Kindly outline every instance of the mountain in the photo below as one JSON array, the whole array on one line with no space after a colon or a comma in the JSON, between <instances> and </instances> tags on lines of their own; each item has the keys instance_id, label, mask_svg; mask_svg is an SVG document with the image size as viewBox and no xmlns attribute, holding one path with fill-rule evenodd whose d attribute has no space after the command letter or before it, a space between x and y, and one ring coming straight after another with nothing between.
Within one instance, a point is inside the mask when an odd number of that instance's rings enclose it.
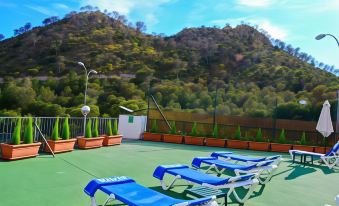
<instances>
[{"instance_id":1,"label":"mountain","mask_svg":"<svg viewBox=\"0 0 339 206\"><path fill-rule=\"evenodd\" d=\"M86 11L81 13L72 12L59 21L55 18L44 26L36 27L12 38L0 41L0 75L5 77L5 84L1 85L0 107L2 115L14 115L18 113L38 115L81 115L78 108L82 104L84 87L84 72L77 62L82 60L88 68L97 70L100 74L101 79L91 76L89 87L89 102L94 108L92 115L115 115L119 113L119 104L135 109L146 108L145 94L150 84L151 92L163 108L175 110L184 110L190 112L212 112L217 87L217 104L218 114L241 115L260 117L270 117L274 114L281 118L304 119L316 119L322 103L326 98L335 103L336 91L339 87L338 80L334 74L320 69L314 58L278 40L273 40L266 34L249 25L240 25L234 28L227 25L223 28L210 27L186 28L172 36L144 34L145 25L138 21L134 27L124 17L113 12L109 14L96 11ZM298 105L299 99L306 99L308 105ZM24 78L29 76L44 77L36 79ZM12 78L22 77L21 81ZM126 79L120 76L132 77Z\"/></svg>"}]
</instances>

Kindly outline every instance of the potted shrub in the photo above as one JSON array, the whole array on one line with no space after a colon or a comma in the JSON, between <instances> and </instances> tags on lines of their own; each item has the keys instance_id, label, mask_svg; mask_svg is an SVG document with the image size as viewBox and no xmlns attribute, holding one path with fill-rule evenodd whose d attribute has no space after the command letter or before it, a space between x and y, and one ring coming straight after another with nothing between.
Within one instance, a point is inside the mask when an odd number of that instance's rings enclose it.
<instances>
[{"instance_id":1,"label":"potted shrub","mask_svg":"<svg viewBox=\"0 0 339 206\"><path fill-rule=\"evenodd\" d=\"M290 152L288 151L292 149L292 144L287 144L286 139L285 131L283 128L280 133L278 141L274 142L276 143L271 143L271 151L274 152Z\"/></svg>"},{"instance_id":2,"label":"potted shrub","mask_svg":"<svg viewBox=\"0 0 339 206\"><path fill-rule=\"evenodd\" d=\"M164 142L173 143L181 144L183 141L183 136L177 133L175 121L172 121L171 126L171 130L170 128L169 134L164 134L163 136L163 140Z\"/></svg>"},{"instance_id":3,"label":"potted shrub","mask_svg":"<svg viewBox=\"0 0 339 206\"><path fill-rule=\"evenodd\" d=\"M86 125L85 136L86 137L78 137L78 146L80 149L84 149L97 148L102 146L103 141L104 137L98 135L98 119L95 120L94 129L92 134L91 129L91 119L89 119Z\"/></svg>"},{"instance_id":4,"label":"potted shrub","mask_svg":"<svg viewBox=\"0 0 339 206\"><path fill-rule=\"evenodd\" d=\"M269 142L265 141L264 137L263 139L262 129L260 127L258 130L255 138L254 141L249 141L249 148L250 150L267 151L269 150L269 146L270 146Z\"/></svg>"},{"instance_id":5,"label":"potted shrub","mask_svg":"<svg viewBox=\"0 0 339 206\"><path fill-rule=\"evenodd\" d=\"M239 125L238 124L236 131L236 132L233 139L228 139L227 142L227 147L229 148L244 149L248 149L248 147L249 141L247 139L243 139L241 136L241 129Z\"/></svg>"},{"instance_id":6,"label":"potted shrub","mask_svg":"<svg viewBox=\"0 0 339 206\"><path fill-rule=\"evenodd\" d=\"M293 144L293 149L296 150L300 150L305 151L312 152L314 151L314 147L313 146L309 146L306 144L308 144L306 140L306 135L305 131L303 131L300 141L301 142L297 142L300 144Z\"/></svg>"},{"instance_id":7,"label":"potted shrub","mask_svg":"<svg viewBox=\"0 0 339 206\"><path fill-rule=\"evenodd\" d=\"M21 118L19 118L16 124L16 126L13 133L12 140L11 144L1 143L2 158L8 160L23 159L21 158L35 157L38 155L39 147L40 149L41 142L34 143L33 140L33 121L32 117L29 117L28 120L24 133L24 141L22 145L21 142Z\"/></svg>"},{"instance_id":8,"label":"potted shrub","mask_svg":"<svg viewBox=\"0 0 339 206\"><path fill-rule=\"evenodd\" d=\"M111 124L111 120L108 121L106 127L106 135L104 136L103 145L106 146L116 145L120 145L122 140L122 135L118 134L118 126L117 119L114 120L113 131L112 130Z\"/></svg>"},{"instance_id":9,"label":"potted shrub","mask_svg":"<svg viewBox=\"0 0 339 206\"><path fill-rule=\"evenodd\" d=\"M186 135L184 138L184 140L185 144L196 145L204 145L204 142L205 138L203 137L199 137L197 127L197 125L195 121L192 127L190 135Z\"/></svg>"},{"instance_id":10,"label":"potted shrub","mask_svg":"<svg viewBox=\"0 0 339 206\"><path fill-rule=\"evenodd\" d=\"M148 141L154 141L158 142L162 141L162 134L158 133L157 121L154 119L153 121L152 119L152 123L151 127L150 132L144 132L143 135L143 140Z\"/></svg>"},{"instance_id":11,"label":"potted shrub","mask_svg":"<svg viewBox=\"0 0 339 206\"><path fill-rule=\"evenodd\" d=\"M44 151L47 152L51 152L50 149L55 153L66 152L75 150L74 149L74 147L76 139L70 139L70 135L69 126L68 117L66 117L63 124L61 136L61 138L60 140L59 133L59 118L56 119L52 133L52 136L50 140L47 140L48 144L49 144L50 148L46 145Z\"/></svg>"},{"instance_id":12,"label":"potted shrub","mask_svg":"<svg viewBox=\"0 0 339 206\"><path fill-rule=\"evenodd\" d=\"M225 147L226 141L227 140L219 138L219 133L218 126L216 123L213 128L212 138L206 138L206 144L207 146L216 147Z\"/></svg>"}]
</instances>

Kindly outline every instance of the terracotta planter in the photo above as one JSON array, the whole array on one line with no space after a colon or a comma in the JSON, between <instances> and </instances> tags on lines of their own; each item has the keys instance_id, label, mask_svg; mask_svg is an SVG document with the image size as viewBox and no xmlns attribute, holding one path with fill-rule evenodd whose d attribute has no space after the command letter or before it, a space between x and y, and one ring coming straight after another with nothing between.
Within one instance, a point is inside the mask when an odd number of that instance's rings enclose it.
<instances>
[{"instance_id":1,"label":"terracotta planter","mask_svg":"<svg viewBox=\"0 0 339 206\"><path fill-rule=\"evenodd\" d=\"M186 136L185 135L184 140L185 144L194 145L200 145L200 146L204 145L204 140L206 139L202 137Z\"/></svg>"},{"instance_id":2,"label":"terracotta planter","mask_svg":"<svg viewBox=\"0 0 339 206\"><path fill-rule=\"evenodd\" d=\"M225 139L211 138L206 138L206 146L215 147L225 147L226 143L226 140Z\"/></svg>"},{"instance_id":3,"label":"terracotta planter","mask_svg":"<svg viewBox=\"0 0 339 206\"><path fill-rule=\"evenodd\" d=\"M103 143L104 137L103 137L99 136L101 137L89 138L81 137L77 137L77 141L79 149L86 149L97 148L101 147Z\"/></svg>"},{"instance_id":4,"label":"terracotta planter","mask_svg":"<svg viewBox=\"0 0 339 206\"><path fill-rule=\"evenodd\" d=\"M104 137L103 144L105 146L120 145L122 141L122 137L124 136L120 135L117 135L109 136L105 135Z\"/></svg>"},{"instance_id":5,"label":"terracotta planter","mask_svg":"<svg viewBox=\"0 0 339 206\"><path fill-rule=\"evenodd\" d=\"M323 153L321 154L327 153L325 151L325 147L318 146L314 146L314 152L317 153Z\"/></svg>"},{"instance_id":6,"label":"terracotta planter","mask_svg":"<svg viewBox=\"0 0 339 206\"><path fill-rule=\"evenodd\" d=\"M171 143L182 144L183 140L183 136L181 135L165 134L163 136L163 141L169 143Z\"/></svg>"},{"instance_id":7,"label":"terracotta planter","mask_svg":"<svg viewBox=\"0 0 339 206\"><path fill-rule=\"evenodd\" d=\"M51 140L47 140L48 143L51 148L51 149L54 153L58 153L72 151L74 150L74 147L76 139L70 139L66 140L56 140L58 141ZM51 152L48 146L46 145L44 149L45 152Z\"/></svg>"},{"instance_id":8,"label":"terracotta planter","mask_svg":"<svg viewBox=\"0 0 339 206\"><path fill-rule=\"evenodd\" d=\"M269 151L270 143L268 142L259 142L249 141L249 150L265 151Z\"/></svg>"},{"instance_id":9,"label":"terracotta planter","mask_svg":"<svg viewBox=\"0 0 339 206\"><path fill-rule=\"evenodd\" d=\"M227 140L227 146L228 148L243 149L248 149L248 147L249 141L235 140Z\"/></svg>"},{"instance_id":10,"label":"terracotta planter","mask_svg":"<svg viewBox=\"0 0 339 206\"><path fill-rule=\"evenodd\" d=\"M274 152L290 152L288 151L292 149L292 144L285 144L275 143L271 143L271 151Z\"/></svg>"},{"instance_id":11,"label":"terracotta planter","mask_svg":"<svg viewBox=\"0 0 339 206\"><path fill-rule=\"evenodd\" d=\"M41 142L36 142L38 143L27 144L13 145L2 143L1 146L2 155L2 159L10 160L23 159L23 158L36 157L38 154L39 149L41 144Z\"/></svg>"},{"instance_id":12,"label":"terracotta planter","mask_svg":"<svg viewBox=\"0 0 339 206\"><path fill-rule=\"evenodd\" d=\"M300 150L304 151L313 152L314 151L314 147L313 146L299 145L293 145L293 150Z\"/></svg>"},{"instance_id":13,"label":"terracotta planter","mask_svg":"<svg viewBox=\"0 0 339 206\"><path fill-rule=\"evenodd\" d=\"M146 141L150 141L161 142L162 140L162 134L156 133L144 132L143 135L143 140Z\"/></svg>"}]
</instances>

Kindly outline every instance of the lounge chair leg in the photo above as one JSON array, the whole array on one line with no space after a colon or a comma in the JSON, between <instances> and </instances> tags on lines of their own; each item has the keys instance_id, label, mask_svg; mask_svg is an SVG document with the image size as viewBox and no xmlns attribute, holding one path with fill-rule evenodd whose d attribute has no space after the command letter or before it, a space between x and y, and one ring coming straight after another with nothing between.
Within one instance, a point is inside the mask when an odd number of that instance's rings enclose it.
<instances>
[{"instance_id":1,"label":"lounge chair leg","mask_svg":"<svg viewBox=\"0 0 339 206\"><path fill-rule=\"evenodd\" d=\"M237 201L237 202L242 203L244 203L249 199L253 192L255 188L259 185L259 181L254 182L251 186L250 184L250 187L246 194L243 198L240 198L235 189L236 188L230 188L230 190L228 192L227 196L228 196L233 193L234 196Z\"/></svg>"},{"instance_id":2,"label":"lounge chair leg","mask_svg":"<svg viewBox=\"0 0 339 206\"><path fill-rule=\"evenodd\" d=\"M95 197L91 197L91 206L97 206L96 202Z\"/></svg>"},{"instance_id":3,"label":"lounge chair leg","mask_svg":"<svg viewBox=\"0 0 339 206\"><path fill-rule=\"evenodd\" d=\"M116 199L115 198L115 197L112 193L108 198L103 205L104 206L105 206L110 202Z\"/></svg>"},{"instance_id":4,"label":"lounge chair leg","mask_svg":"<svg viewBox=\"0 0 339 206\"><path fill-rule=\"evenodd\" d=\"M167 186L165 182L163 181L165 180L160 180L161 186L163 190L167 190L171 188L174 184L177 179L181 179L181 177L182 176L178 175L176 176L175 176L171 183Z\"/></svg>"}]
</instances>

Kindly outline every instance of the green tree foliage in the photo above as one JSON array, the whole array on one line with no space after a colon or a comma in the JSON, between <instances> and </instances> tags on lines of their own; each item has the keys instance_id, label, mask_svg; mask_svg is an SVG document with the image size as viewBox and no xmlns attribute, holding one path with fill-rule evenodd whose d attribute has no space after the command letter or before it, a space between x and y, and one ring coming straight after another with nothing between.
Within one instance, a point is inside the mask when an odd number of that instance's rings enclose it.
<instances>
[{"instance_id":1,"label":"green tree foliage","mask_svg":"<svg viewBox=\"0 0 339 206\"><path fill-rule=\"evenodd\" d=\"M176 124L175 121L172 121L171 124L171 128L169 132L171 134L177 134Z\"/></svg>"},{"instance_id":2,"label":"green tree foliage","mask_svg":"<svg viewBox=\"0 0 339 206\"><path fill-rule=\"evenodd\" d=\"M91 119L88 119L86 126L85 137L86 138L91 138L92 136L91 126L92 122L91 124Z\"/></svg>"},{"instance_id":3,"label":"green tree foliage","mask_svg":"<svg viewBox=\"0 0 339 206\"><path fill-rule=\"evenodd\" d=\"M27 122L24 133L24 142L25 144L29 144L33 143L33 118L31 117L29 117L27 121Z\"/></svg>"},{"instance_id":4,"label":"green tree foliage","mask_svg":"<svg viewBox=\"0 0 339 206\"><path fill-rule=\"evenodd\" d=\"M107 123L106 128L106 132L105 130L106 135L111 136L113 135L112 129L112 125L111 120L108 120Z\"/></svg>"},{"instance_id":5,"label":"green tree foliage","mask_svg":"<svg viewBox=\"0 0 339 206\"><path fill-rule=\"evenodd\" d=\"M264 140L262 132L262 129L260 128L259 127L255 138L256 143L257 142L263 142Z\"/></svg>"},{"instance_id":6,"label":"green tree foliage","mask_svg":"<svg viewBox=\"0 0 339 206\"><path fill-rule=\"evenodd\" d=\"M279 141L277 141L281 144L286 144L286 138L285 131L286 130L282 129L279 136Z\"/></svg>"},{"instance_id":7,"label":"green tree foliage","mask_svg":"<svg viewBox=\"0 0 339 206\"><path fill-rule=\"evenodd\" d=\"M52 132L52 140L56 141L59 140L59 118L57 117L55 122L54 125Z\"/></svg>"},{"instance_id":8,"label":"green tree foliage","mask_svg":"<svg viewBox=\"0 0 339 206\"><path fill-rule=\"evenodd\" d=\"M88 86L88 103L91 107L90 118L102 115L116 116L121 112L118 106L122 105L137 110L147 108L145 93L150 82L151 87L150 91L162 108L169 110L181 110L189 112L197 112L212 113L216 86L218 86L217 114L257 117L272 117L273 113L277 118L292 119L317 120L321 105L325 99L335 102L336 96L335 92L339 87L336 75L329 73L338 71L323 63L315 64L315 60L309 55L279 40L272 39L265 33L259 31L254 27L244 24L239 25L234 28L227 26L221 29L214 27L186 28L171 37L144 34L145 26L144 22L137 22L136 27L128 25L126 18L116 13L112 15L93 9L87 9L80 12L71 12L62 19L51 17L43 20L44 26L31 29L29 24L17 29L17 36L0 42L0 77L8 76L0 86L0 111L13 111L20 115L53 116L82 116L80 109L83 103L85 75L74 72L74 63L68 59L86 59L85 64L98 71L102 76L100 80L91 75ZM306 99L309 104L305 105L296 104L299 99ZM12 77L24 77L29 75L35 78L13 79ZM275 98L279 103L275 110Z\"/></svg>"},{"instance_id":9,"label":"green tree foliage","mask_svg":"<svg viewBox=\"0 0 339 206\"><path fill-rule=\"evenodd\" d=\"M306 139L306 135L305 131L303 131L300 139L300 144L302 145L306 145L307 143Z\"/></svg>"},{"instance_id":10,"label":"green tree foliage","mask_svg":"<svg viewBox=\"0 0 339 206\"><path fill-rule=\"evenodd\" d=\"M113 131L113 135L118 135L118 123L117 119L114 119Z\"/></svg>"},{"instance_id":11,"label":"green tree foliage","mask_svg":"<svg viewBox=\"0 0 339 206\"><path fill-rule=\"evenodd\" d=\"M218 126L216 123L213 128L213 131L212 135L214 138L218 138L219 136Z\"/></svg>"},{"instance_id":12,"label":"green tree foliage","mask_svg":"<svg viewBox=\"0 0 339 206\"><path fill-rule=\"evenodd\" d=\"M236 131L234 138L234 139L239 140L241 139L241 130L240 125L238 125Z\"/></svg>"},{"instance_id":13,"label":"green tree foliage","mask_svg":"<svg viewBox=\"0 0 339 206\"><path fill-rule=\"evenodd\" d=\"M69 121L68 117L66 117L63 123L62 133L61 136L63 140L66 140L70 138L70 134Z\"/></svg>"},{"instance_id":14,"label":"green tree foliage","mask_svg":"<svg viewBox=\"0 0 339 206\"><path fill-rule=\"evenodd\" d=\"M152 122L151 128L150 132L155 133L156 133L158 132L158 128L156 119L153 119Z\"/></svg>"},{"instance_id":15,"label":"green tree foliage","mask_svg":"<svg viewBox=\"0 0 339 206\"><path fill-rule=\"evenodd\" d=\"M19 117L17 121L16 126L13 133L12 140L12 144L15 145L19 145L21 141L21 117Z\"/></svg>"},{"instance_id":16,"label":"green tree foliage","mask_svg":"<svg viewBox=\"0 0 339 206\"><path fill-rule=\"evenodd\" d=\"M95 137L99 137L98 124L98 118L95 119L94 127L92 132L92 136Z\"/></svg>"},{"instance_id":17,"label":"green tree foliage","mask_svg":"<svg viewBox=\"0 0 339 206\"><path fill-rule=\"evenodd\" d=\"M192 127L190 135L193 136L198 136L197 124L198 123L194 122Z\"/></svg>"}]
</instances>

